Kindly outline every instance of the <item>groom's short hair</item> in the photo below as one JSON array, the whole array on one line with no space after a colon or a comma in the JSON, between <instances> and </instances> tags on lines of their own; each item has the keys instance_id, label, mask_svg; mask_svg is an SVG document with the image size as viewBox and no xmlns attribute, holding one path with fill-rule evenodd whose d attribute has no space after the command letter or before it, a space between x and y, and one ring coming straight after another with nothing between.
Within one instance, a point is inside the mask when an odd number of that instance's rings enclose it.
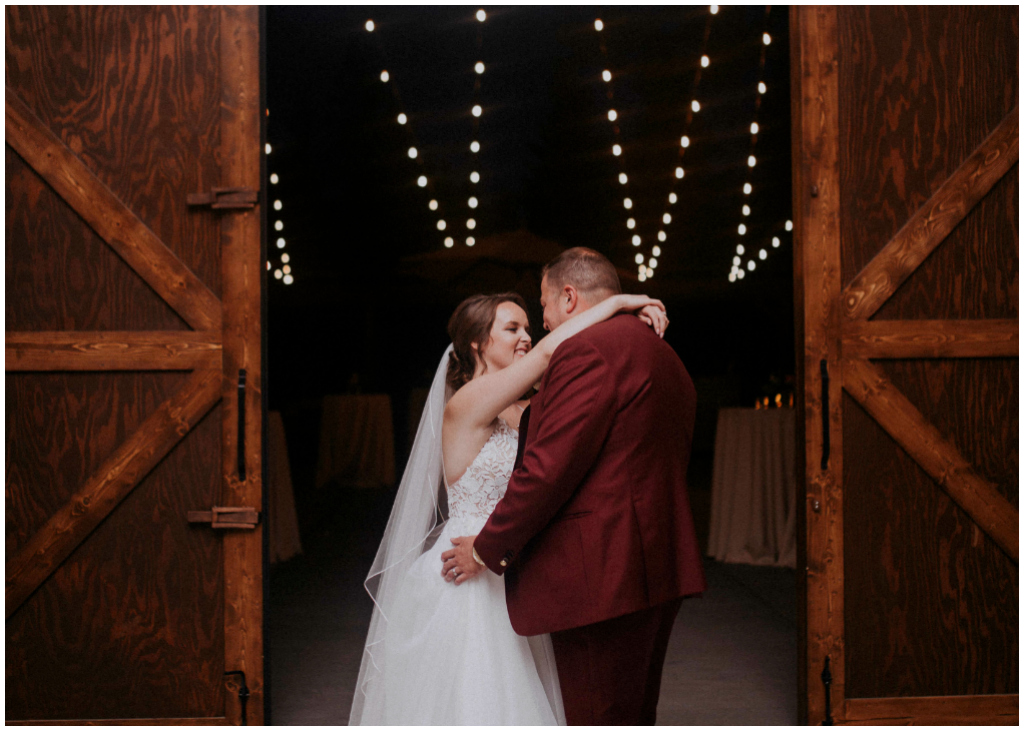
<instances>
[{"instance_id":1,"label":"groom's short hair","mask_svg":"<svg viewBox=\"0 0 1024 731\"><path fill-rule=\"evenodd\" d=\"M589 303L595 303L621 292L621 286L617 272L613 264L602 254L592 249L584 247L575 247L567 250L545 265L542 271L542 278L547 277L549 286L559 289L571 284Z\"/></svg>"}]
</instances>

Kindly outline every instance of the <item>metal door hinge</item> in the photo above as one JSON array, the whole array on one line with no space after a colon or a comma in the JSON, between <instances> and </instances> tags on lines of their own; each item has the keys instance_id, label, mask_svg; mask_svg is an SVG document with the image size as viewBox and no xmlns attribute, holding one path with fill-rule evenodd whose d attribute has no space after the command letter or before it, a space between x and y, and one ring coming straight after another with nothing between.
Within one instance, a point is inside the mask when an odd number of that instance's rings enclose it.
<instances>
[{"instance_id":1,"label":"metal door hinge","mask_svg":"<svg viewBox=\"0 0 1024 731\"><path fill-rule=\"evenodd\" d=\"M259 193L256 189L213 187L209 193L192 193L187 195L187 205L192 206L208 206L213 209L252 209L258 201Z\"/></svg>"},{"instance_id":2,"label":"metal door hinge","mask_svg":"<svg viewBox=\"0 0 1024 731\"><path fill-rule=\"evenodd\" d=\"M215 507L210 511L189 511L187 517L189 523L210 523L213 529L254 529L259 522L260 512L251 507Z\"/></svg>"}]
</instances>

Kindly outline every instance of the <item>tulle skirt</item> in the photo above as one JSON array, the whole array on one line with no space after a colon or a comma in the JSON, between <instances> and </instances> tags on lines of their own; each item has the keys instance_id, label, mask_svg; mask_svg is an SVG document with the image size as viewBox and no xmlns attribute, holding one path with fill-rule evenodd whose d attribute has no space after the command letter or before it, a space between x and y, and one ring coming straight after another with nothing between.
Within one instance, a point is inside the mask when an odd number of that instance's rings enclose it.
<instances>
[{"instance_id":1,"label":"tulle skirt","mask_svg":"<svg viewBox=\"0 0 1024 731\"><path fill-rule=\"evenodd\" d=\"M549 635L528 638L515 635L507 615L503 579L488 570L458 586L442 579L440 554L452 546L450 537L475 533L478 526L461 526L454 520L448 524L431 548L417 559L406 574L389 613L383 650L385 663L379 681L381 716L371 720L364 711L364 723L420 725L552 725L565 723L552 646Z\"/></svg>"}]
</instances>

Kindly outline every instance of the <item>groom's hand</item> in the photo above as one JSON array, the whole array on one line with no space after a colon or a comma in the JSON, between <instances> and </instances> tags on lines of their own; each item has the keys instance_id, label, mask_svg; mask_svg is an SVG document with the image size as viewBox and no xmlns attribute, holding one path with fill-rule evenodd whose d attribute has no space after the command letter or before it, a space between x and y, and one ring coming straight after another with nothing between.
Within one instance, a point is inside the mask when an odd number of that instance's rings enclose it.
<instances>
[{"instance_id":1,"label":"groom's hand","mask_svg":"<svg viewBox=\"0 0 1024 731\"><path fill-rule=\"evenodd\" d=\"M447 583L453 581L458 585L486 570L486 566L477 562L473 556L475 536L451 538L453 548L440 554L443 562L442 575Z\"/></svg>"}]
</instances>

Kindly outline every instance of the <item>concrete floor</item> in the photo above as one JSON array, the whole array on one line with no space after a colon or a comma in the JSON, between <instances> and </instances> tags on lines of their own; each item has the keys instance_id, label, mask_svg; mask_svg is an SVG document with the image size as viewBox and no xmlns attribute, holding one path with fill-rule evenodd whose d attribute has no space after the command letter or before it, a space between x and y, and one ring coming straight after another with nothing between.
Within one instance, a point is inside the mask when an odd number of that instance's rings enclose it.
<instances>
[{"instance_id":1,"label":"concrete floor","mask_svg":"<svg viewBox=\"0 0 1024 731\"><path fill-rule=\"evenodd\" d=\"M304 554L271 569L268 638L271 722L280 725L341 725L347 721L372 605L361 584L372 561L393 497L388 492L336 491L332 499L321 495L317 519L303 526ZM722 564L709 560L706 565L709 587L703 598L684 602L670 644L664 672L658 725L789 725L797 723L795 574L792 570Z\"/></svg>"}]
</instances>

